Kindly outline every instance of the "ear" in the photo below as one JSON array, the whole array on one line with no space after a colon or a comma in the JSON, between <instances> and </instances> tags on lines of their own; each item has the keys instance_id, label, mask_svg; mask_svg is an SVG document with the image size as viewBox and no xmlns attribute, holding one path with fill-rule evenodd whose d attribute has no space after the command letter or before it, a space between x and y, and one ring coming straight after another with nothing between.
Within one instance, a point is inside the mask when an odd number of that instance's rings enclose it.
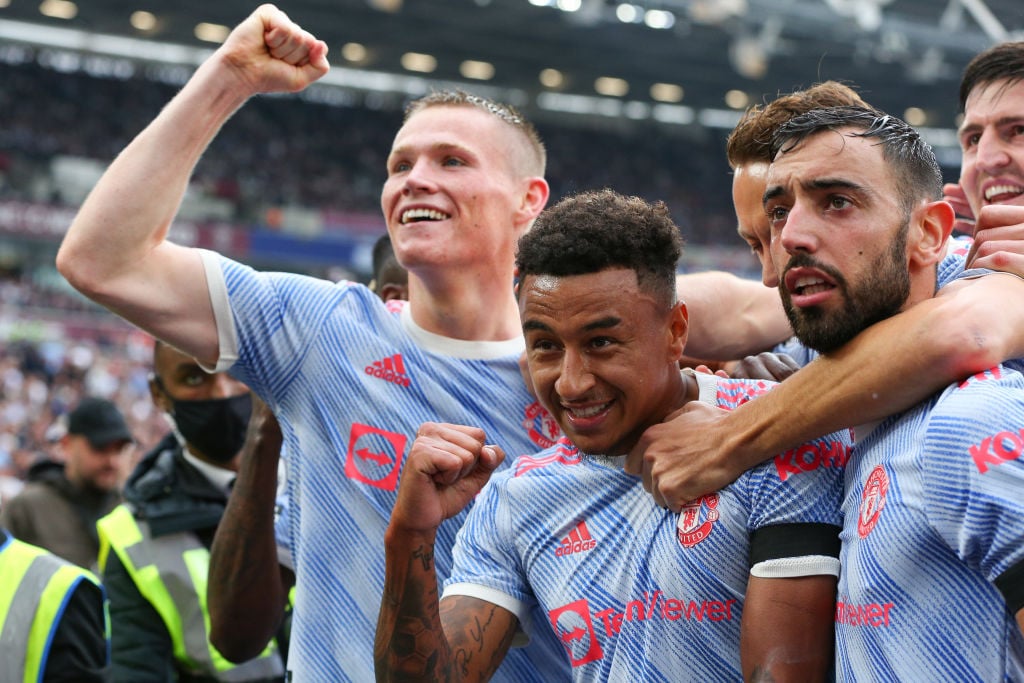
<instances>
[{"instance_id":1,"label":"ear","mask_svg":"<svg viewBox=\"0 0 1024 683\"><path fill-rule=\"evenodd\" d=\"M912 228L918 239L908 241L908 256L911 264L922 268L931 266L941 261L945 255L947 240L951 233L955 218L955 213L951 205L944 201L935 201L920 205L911 216Z\"/></svg>"},{"instance_id":2,"label":"ear","mask_svg":"<svg viewBox=\"0 0 1024 683\"><path fill-rule=\"evenodd\" d=\"M385 302L396 299L401 300L408 300L408 286L395 283L389 283L382 286L379 293L380 298Z\"/></svg>"},{"instance_id":3,"label":"ear","mask_svg":"<svg viewBox=\"0 0 1024 683\"><path fill-rule=\"evenodd\" d=\"M526 190L523 195L518 209L516 213L516 223L529 225L543 210L547 203L550 193L550 189L546 180L541 177L526 178Z\"/></svg>"},{"instance_id":4,"label":"ear","mask_svg":"<svg viewBox=\"0 0 1024 683\"><path fill-rule=\"evenodd\" d=\"M669 328L670 342L669 346L670 360L674 363L678 363L683 356L683 351L686 344L688 333L688 313L687 308L684 302L679 301L672 308L669 314Z\"/></svg>"},{"instance_id":5,"label":"ear","mask_svg":"<svg viewBox=\"0 0 1024 683\"><path fill-rule=\"evenodd\" d=\"M149 389L151 398L155 406L165 413L172 414L172 407L169 402L168 398L160 388L156 380L155 375L150 375L148 382Z\"/></svg>"}]
</instances>

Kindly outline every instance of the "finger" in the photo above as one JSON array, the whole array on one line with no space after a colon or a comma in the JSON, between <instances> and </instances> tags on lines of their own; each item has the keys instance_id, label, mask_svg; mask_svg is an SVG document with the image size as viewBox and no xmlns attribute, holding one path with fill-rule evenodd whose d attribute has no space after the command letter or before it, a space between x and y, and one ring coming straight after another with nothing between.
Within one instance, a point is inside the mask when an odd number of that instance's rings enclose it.
<instances>
[{"instance_id":1,"label":"finger","mask_svg":"<svg viewBox=\"0 0 1024 683\"><path fill-rule=\"evenodd\" d=\"M1024 255L1010 253L1004 251L1000 251L993 254L979 257L970 264L970 268L982 268L1009 273L1024 277Z\"/></svg>"},{"instance_id":2,"label":"finger","mask_svg":"<svg viewBox=\"0 0 1024 683\"><path fill-rule=\"evenodd\" d=\"M488 471L493 471L499 466L504 459L505 455L501 448L496 445L485 445L481 451L481 456L479 461L481 467Z\"/></svg>"},{"instance_id":3,"label":"finger","mask_svg":"<svg viewBox=\"0 0 1024 683\"><path fill-rule=\"evenodd\" d=\"M296 27L276 27L265 34L265 42L271 55L275 58L291 64L295 64L306 59L313 44L317 42L311 34Z\"/></svg>"}]
</instances>

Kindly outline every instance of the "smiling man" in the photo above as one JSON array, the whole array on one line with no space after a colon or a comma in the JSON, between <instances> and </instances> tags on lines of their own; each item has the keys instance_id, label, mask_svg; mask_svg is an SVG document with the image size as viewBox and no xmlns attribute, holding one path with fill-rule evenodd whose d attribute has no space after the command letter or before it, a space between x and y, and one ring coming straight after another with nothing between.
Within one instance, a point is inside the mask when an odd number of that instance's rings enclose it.
<instances>
[{"instance_id":1,"label":"smiling man","mask_svg":"<svg viewBox=\"0 0 1024 683\"><path fill-rule=\"evenodd\" d=\"M257 463L265 476L241 478L231 494L257 502L262 515L233 520L231 507L219 526L237 534L218 541L216 557L233 561L211 563L210 586L222 586L242 577L221 576L222 568L246 566L245 587L225 601L211 600L212 644L235 662L256 656L277 626L287 588L277 560L295 570L295 609L289 653L293 681L366 681L372 677L372 642L383 583L383 537L413 436L423 420L439 420L486 425L496 442L515 454L534 452L556 436L544 429L543 412L521 382L517 361L523 347L513 286L515 244L548 200L544 148L532 125L508 106L463 93L434 93L414 103L393 142L381 196L382 210L398 261L408 269L408 306L387 306L365 286L291 274L260 272L213 252L177 245L166 239L192 170L219 129L248 98L267 92L296 92L327 73L326 46L272 5L261 5L229 35L163 110L112 163L77 214L58 255L59 270L80 290L211 369L229 372L265 401L279 421L284 441L290 525L279 527L277 553L262 522L272 517L277 463L272 457ZM497 676L505 681L547 681L568 669L554 638L512 655ZM436 560L445 575L450 565L450 549L464 516L457 516L442 527ZM219 635L239 633L250 646L224 647ZM351 130L323 134L359 135Z\"/></svg>"},{"instance_id":2,"label":"smiling man","mask_svg":"<svg viewBox=\"0 0 1024 683\"><path fill-rule=\"evenodd\" d=\"M1024 675L1024 468L1019 431L1024 419L1024 376L997 365L965 381L951 385L904 412L857 429L857 444L846 468L840 581L836 617L837 680L1021 680ZM954 219L952 208L941 200L941 174L930 148L902 120L860 107L814 111L789 121L778 130L773 145L778 152L768 173L764 207L771 221L772 253L787 313L802 342L823 351L839 346L868 325L933 296L938 264Z\"/></svg>"},{"instance_id":3,"label":"smiling man","mask_svg":"<svg viewBox=\"0 0 1024 683\"><path fill-rule=\"evenodd\" d=\"M426 423L412 448L386 537L387 577L377 634L377 680L485 681L521 632L531 639L557 634L573 666L573 680L821 680L831 666L839 485L848 445L837 435L805 445L799 469L769 464L749 472L733 485L695 501L680 514L658 507L621 464L643 430L693 400L729 408L768 388L765 383L678 372L688 329L686 307L676 299L674 274L682 243L665 207L605 191L572 196L545 212L518 245L519 303L531 382L567 437L538 455L520 457L511 468L490 478L504 455L484 428ZM440 600L434 557L437 529L446 517L457 514L480 493L455 548L455 565Z\"/></svg>"}]
</instances>

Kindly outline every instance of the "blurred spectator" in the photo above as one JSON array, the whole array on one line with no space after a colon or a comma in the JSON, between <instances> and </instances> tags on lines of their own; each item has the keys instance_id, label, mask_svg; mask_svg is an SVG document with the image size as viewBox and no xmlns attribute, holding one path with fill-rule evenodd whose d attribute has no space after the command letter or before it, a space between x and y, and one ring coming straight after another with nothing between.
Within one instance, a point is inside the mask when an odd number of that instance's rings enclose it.
<instances>
[{"instance_id":1,"label":"blurred spectator","mask_svg":"<svg viewBox=\"0 0 1024 683\"><path fill-rule=\"evenodd\" d=\"M122 414L113 403L105 399L86 397L68 416L66 432L60 439L60 452L64 462L46 459L30 467L24 489L0 510L0 525L8 529L18 539L44 548L69 561L86 568L95 567L99 544L95 525L98 519L110 512L120 500L120 489L127 472L134 440Z\"/></svg>"},{"instance_id":2,"label":"blurred spectator","mask_svg":"<svg viewBox=\"0 0 1024 683\"><path fill-rule=\"evenodd\" d=\"M190 191L202 197L230 203L235 223L261 223L269 206L293 205L332 211L377 213L385 166L384 153L401 121L402 97L385 98L382 107L362 106L360 96L350 94L341 107L323 104L299 97L263 97L256 99L224 126L196 168ZM729 171L723 158L724 132L636 122L627 127L614 121L575 119L575 126L549 120L537 122L548 149L551 202L579 190L612 187L624 194L665 200L690 244L734 244ZM49 173L49 162L57 155L90 158L106 164L158 111L178 87L146 79L146 69L137 66L132 77L125 80L53 71L29 61L18 65L0 64L0 155L5 156L6 184L0 183L0 197L77 205L82 197L64 196L68 189L39 179ZM325 134L321 131L359 130L359 135Z\"/></svg>"}]
</instances>

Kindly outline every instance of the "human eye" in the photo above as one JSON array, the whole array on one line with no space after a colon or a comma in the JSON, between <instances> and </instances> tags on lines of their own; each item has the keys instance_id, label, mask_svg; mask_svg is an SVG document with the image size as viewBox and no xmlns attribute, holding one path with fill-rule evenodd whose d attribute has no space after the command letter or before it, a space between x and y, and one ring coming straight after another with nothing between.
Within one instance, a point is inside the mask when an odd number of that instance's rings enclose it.
<instances>
[{"instance_id":1,"label":"human eye","mask_svg":"<svg viewBox=\"0 0 1024 683\"><path fill-rule=\"evenodd\" d=\"M465 162L459 158L450 156L445 158L442 162L442 166L453 167L464 166Z\"/></svg>"},{"instance_id":2,"label":"human eye","mask_svg":"<svg viewBox=\"0 0 1024 683\"><path fill-rule=\"evenodd\" d=\"M961 136L961 145L962 149L966 150L976 146L980 139L980 134L976 133L967 133Z\"/></svg>"},{"instance_id":3,"label":"human eye","mask_svg":"<svg viewBox=\"0 0 1024 683\"><path fill-rule=\"evenodd\" d=\"M1017 137L1024 136L1024 123L1019 123L1011 126L1010 133L1011 131L1011 137Z\"/></svg>"},{"instance_id":4,"label":"human eye","mask_svg":"<svg viewBox=\"0 0 1024 683\"><path fill-rule=\"evenodd\" d=\"M406 172L410 170L412 165L409 161L401 158L389 160L388 169L389 174L393 174Z\"/></svg>"},{"instance_id":5,"label":"human eye","mask_svg":"<svg viewBox=\"0 0 1024 683\"><path fill-rule=\"evenodd\" d=\"M206 374L200 371L201 372L192 372L185 374L182 378L182 384L188 387L196 387L202 385L206 378Z\"/></svg>"},{"instance_id":6,"label":"human eye","mask_svg":"<svg viewBox=\"0 0 1024 683\"><path fill-rule=\"evenodd\" d=\"M786 207L778 205L769 205L765 210L767 216L770 222L774 224L785 221L788 214L788 210Z\"/></svg>"},{"instance_id":7,"label":"human eye","mask_svg":"<svg viewBox=\"0 0 1024 683\"><path fill-rule=\"evenodd\" d=\"M590 340L590 347L599 350L606 350L613 346L617 342L613 338L606 336L598 336Z\"/></svg>"},{"instance_id":8,"label":"human eye","mask_svg":"<svg viewBox=\"0 0 1024 683\"><path fill-rule=\"evenodd\" d=\"M834 210L842 210L852 205L852 202L846 197L839 195L833 195L828 198L828 208Z\"/></svg>"},{"instance_id":9,"label":"human eye","mask_svg":"<svg viewBox=\"0 0 1024 683\"><path fill-rule=\"evenodd\" d=\"M532 352L539 353L545 353L553 350L557 347L552 340L545 338L537 338L529 342L529 347Z\"/></svg>"}]
</instances>

